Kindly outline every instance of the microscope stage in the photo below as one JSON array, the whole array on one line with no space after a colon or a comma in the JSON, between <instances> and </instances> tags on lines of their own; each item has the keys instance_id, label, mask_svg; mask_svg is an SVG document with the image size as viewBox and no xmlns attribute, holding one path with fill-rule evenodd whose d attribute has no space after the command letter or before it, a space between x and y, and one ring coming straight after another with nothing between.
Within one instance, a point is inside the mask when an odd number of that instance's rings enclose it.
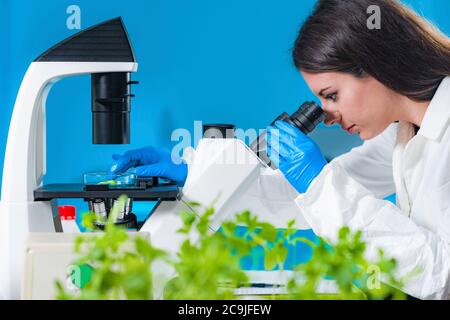
<instances>
[{"instance_id":1,"label":"microscope stage","mask_svg":"<svg viewBox=\"0 0 450 320\"><path fill-rule=\"evenodd\" d=\"M180 191L176 184L163 184L149 187L139 188L117 188L106 190L86 190L85 185L83 184L49 184L34 190L34 197L35 201L49 201L53 199L64 198L82 198L86 199L101 198L117 198L122 195L126 195L136 201L158 201L156 200L172 201L176 200L180 192Z\"/></svg>"}]
</instances>

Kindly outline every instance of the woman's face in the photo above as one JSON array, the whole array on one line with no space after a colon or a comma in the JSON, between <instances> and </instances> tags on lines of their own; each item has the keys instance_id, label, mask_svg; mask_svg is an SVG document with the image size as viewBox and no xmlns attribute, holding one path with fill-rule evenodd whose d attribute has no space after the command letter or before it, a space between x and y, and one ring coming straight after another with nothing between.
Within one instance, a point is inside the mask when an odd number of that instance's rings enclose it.
<instances>
[{"instance_id":1,"label":"woman's face","mask_svg":"<svg viewBox=\"0 0 450 320\"><path fill-rule=\"evenodd\" d=\"M392 122L396 121L396 116L393 111L398 98L396 93L392 90L386 87L371 76L359 78L349 74L337 72L328 72L313 74L314 73L301 72L305 80L311 89L320 100L323 108L327 116L325 122L328 125L339 124L345 130L351 134L358 133L361 139L366 140L373 138L385 130Z\"/></svg>"}]
</instances>

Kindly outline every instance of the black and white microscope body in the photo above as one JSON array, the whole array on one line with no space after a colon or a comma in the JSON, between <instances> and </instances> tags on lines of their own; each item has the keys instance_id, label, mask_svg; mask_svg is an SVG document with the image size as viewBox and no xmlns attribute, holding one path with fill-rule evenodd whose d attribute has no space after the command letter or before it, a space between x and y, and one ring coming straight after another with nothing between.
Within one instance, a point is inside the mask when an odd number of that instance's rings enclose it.
<instances>
[{"instance_id":1,"label":"black and white microscope body","mask_svg":"<svg viewBox=\"0 0 450 320\"><path fill-rule=\"evenodd\" d=\"M23 272L24 244L30 232L55 232L51 201L35 201L35 190L42 186L46 170L46 99L53 85L63 78L85 74L99 74L120 73L127 74L137 71L138 66L121 19L117 18L84 31L60 43L43 54L31 63L21 84L15 104L10 124L5 155L0 208L1 223L0 228L0 270L1 284L0 291L4 292L5 298L20 298L20 279Z\"/></svg>"}]
</instances>

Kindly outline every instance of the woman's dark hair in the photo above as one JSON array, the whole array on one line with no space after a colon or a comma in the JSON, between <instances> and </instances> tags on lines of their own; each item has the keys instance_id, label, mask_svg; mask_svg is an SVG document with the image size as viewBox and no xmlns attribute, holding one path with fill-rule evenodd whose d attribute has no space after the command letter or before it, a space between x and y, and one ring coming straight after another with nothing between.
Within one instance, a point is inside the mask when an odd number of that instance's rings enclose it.
<instances>
[{"instance_id":1,"label":"woman's dark hair","mask_svg":"<svg viewBox=\"0 0 450 320\"><path fill-rule=\"evenodd\" d=\"M301 28L293 50L293 57L295 65L299 70L312 73L331 72L340 72L349 73L357 77L372 76L380 82L391 89L416 101L427 101L431 100L443 78L450 75L450 40L430 23L396 0L319 0L315 7L314 11ZM371 15L368 11L369 6L378 6L380 14L380 29L369 28L367 21Z\"/></svg>"}]
</instances>

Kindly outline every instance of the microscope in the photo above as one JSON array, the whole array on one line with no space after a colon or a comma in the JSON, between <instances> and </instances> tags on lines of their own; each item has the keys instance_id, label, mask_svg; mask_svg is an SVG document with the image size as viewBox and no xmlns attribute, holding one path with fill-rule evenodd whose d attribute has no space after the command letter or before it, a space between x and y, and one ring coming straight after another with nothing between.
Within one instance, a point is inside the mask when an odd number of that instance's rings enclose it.
<instances>
[{"instance_id":1,"label":"microscope","mask_svg":"<svg viewBox=\"0 0 450 320\"><path fill-rule=\"evenodd\" d=\"M153 201L172 200L177 198L179 191L175 184L167 183L158 186L158 179L136 180L134 185L127 184L126 189L105 185L93 186L89 184L63 184L43 185L43 178L46 173L46 115L45 106L47 97L53 85L64 78L86 74L91 74L93 144L126 144L130 142L130 102L132 97L131 86L138 83L131 80L131 73L136 72L138 66L131 43L121 17L102 23L80 32L49 49L31 63L21 84L12 114L5 153L0 210L0 290L6 298L15 299L20 298L21 279L24 269L25 242L31 233L54 233L62 230L57 210L57 199L66 198L83 198L88 202L93 211L108 210L111 203L121 195L126 194L131 201L149 200ZM138 227L129 202L121 222L130 227Z\"/></svg>"},{"instance_id":2,"label":"microscope","mask_svg":"<svg viewBox=\"0 0 450 320\"><path fill-rule=\"evenodd\" d=\"M189 203L196 202L205 206L214 205L215 213L211 218L209 228L211 232L216 232L224 221L245 210L251 210L260 219L281 228L285 227L288 221L295 219L297 229L311 229L299 212L294 199L299 195L263 154L264 136L259 137L257 143L249 147L242 141L232 137L216 138L204 136L195 148L186 149L184 157L189 166L189 174L182 190L174 183L153 177L144 179L134 177L132 183L117 185L84 182L79 184L59 184L43 185L43 179L46 173L46 99L53 85L64 78L86 74L91 74L93 144L125 144L130 142L130 116L131 86L137 84L130 76L138 67L131 43L121 17L101 23L82 31L64 40L46 51L30 64L19 89L10 124L5 155L0 210L0 294L9 299L54 299L55 279L65 280L67 265L73 261L73 236L62 232L57 206L57 199L70 198L81 198L88 202L90 210L99 215L105 215L120 195L127 195L128 199L118 223L137 230L137 234L148 235L153 245L175 256L185 238L177 231L183 226L179 214L188 211L197 214ZM312 113L302 111L291 116L283 114L280 119L299 125L299 118L311 131L317 123L317 106L313 106ZM132 201L157 201L146 221L138 223L132 212ZM154 271L156 279L154 289L156 297L161 296L165 284L176 272L160 264ZM282 197L272 195L271 189L284 180Z\"/></svg>"}]
</instances>

